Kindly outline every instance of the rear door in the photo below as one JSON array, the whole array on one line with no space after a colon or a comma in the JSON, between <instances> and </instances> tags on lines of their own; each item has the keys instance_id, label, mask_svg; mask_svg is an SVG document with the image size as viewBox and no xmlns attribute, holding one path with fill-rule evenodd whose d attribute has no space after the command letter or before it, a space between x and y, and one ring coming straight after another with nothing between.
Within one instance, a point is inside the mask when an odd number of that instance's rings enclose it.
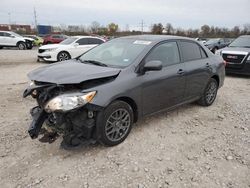
<instances>
[{"instance_id":1,"label":"rear door","mask_svg":"<svg viewBox=\"0 0 250 188\"><path fill-rule=\"evenodd\" d=\"M143 79L142 90L143 113L144 115L152 113L158 111L162 109L169 108L181 102L182 102L184 96L185 90L185 75L184 73L185 69L185 65L181 62L179 52L178 46L176 41L172 41L170 42L165 42L158 45L146 56L145 62L157 60L162 62L163 66L162 70L158 71L149 71L142 75L140 79Z\"/></svg>"},{"instance_id":2,"label":"rear door","mask_svg":"<svg viewBox=\"0 0 250 188\"><path fill-rule=\"evenodd\" d=\"M187 81L186 87L185 100L193 99L193 98L201 96L202 93L211 75L211 71L212 71L210 66L209 59L207 55L201 46L195 42L191 41L180 40L179 42L181 53L182 61L184 62L186 70L186 83Z\"/></svg>"}]
</instances>

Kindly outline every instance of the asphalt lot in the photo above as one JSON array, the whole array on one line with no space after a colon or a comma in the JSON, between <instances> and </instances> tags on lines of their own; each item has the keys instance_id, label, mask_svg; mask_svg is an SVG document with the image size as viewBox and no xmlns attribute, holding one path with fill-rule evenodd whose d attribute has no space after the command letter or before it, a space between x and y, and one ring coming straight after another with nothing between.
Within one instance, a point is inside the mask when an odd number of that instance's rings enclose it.
<instances>
[{"instance_id":1,"label":"asphalt lot","mask_svg":"<svg viewBox=\"0 0 250 188\"><path fill-rule=\"evenodd\" d=\"M71 151L60 149L60 139L52 144L44 144L36 140L31 140L26 132L31 120L29 109L35 105L35 101L30 98L22 99L22 93L28 83L26 74L30 71L47 63L36 63L36 49L23 51L19 50L0 50L0 161L0 179L1 187L87 187L95 188L100 187L140 187L217 187L240 187L245 188L250 187L250 78L242 76L226 76L224 87L219 90L218 97L213 105L205 108L195 104L186 105L168 113L164 112L141 120L135 125L125 142L115 147L105 147L98 145L90 146Z\"/></svg>"}]
</instances>

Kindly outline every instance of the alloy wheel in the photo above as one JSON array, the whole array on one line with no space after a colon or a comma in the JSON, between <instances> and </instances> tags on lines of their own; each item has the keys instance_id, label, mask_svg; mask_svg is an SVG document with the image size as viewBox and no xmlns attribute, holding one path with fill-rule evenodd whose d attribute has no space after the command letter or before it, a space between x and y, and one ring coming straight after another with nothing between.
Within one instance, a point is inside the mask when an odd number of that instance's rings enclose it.
<instances>
[{"instance_id":1,"label":"alloy wheel","mask_svg":"<svg viewBox=\"0 0 250 188\"><path fill-rule=\"evenodd\" d=\"M117 141L121 140L127 133L128 132L131 125L131 118L129 113L126 109L120 108L122 109L118 109L111 114L108 118L105 127L105 132L106 136L109 140L114 142Z\"/></svg>"},{"instance_id":2,"label":"alloy wheel","mask_svg":"<svg viewBox=\"0 0 250 188\"><path fill-rule=\"evenodd\" d=\"M61 52L59 55L59 59L58 57L59 61L64 61L70 59L68 54L64 52Z\"/></svg>"},{"instance_id":3,"label":"alloy wheel","mask_svg":"<svg viewBox=\"0 0 250 188\"><path fill-rule=\"evenodd\" d=\"M206 93L206 100L208 104L214 103L212 102L215 100L217 92L217 84L215 82L211 82L208 87Z\"/></svg>"}]
</instances>

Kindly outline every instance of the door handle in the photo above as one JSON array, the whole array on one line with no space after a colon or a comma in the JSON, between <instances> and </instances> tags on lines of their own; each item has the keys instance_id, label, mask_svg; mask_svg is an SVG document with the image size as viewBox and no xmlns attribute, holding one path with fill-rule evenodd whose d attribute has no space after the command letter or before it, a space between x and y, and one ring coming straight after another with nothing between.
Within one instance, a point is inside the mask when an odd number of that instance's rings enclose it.
<instances>
[{"instance_id":1,"label":"door handle","mask_svg":"<svg viewBox=\"0 0 250 188\"><path fill-rule=\"evenodd\" d=\"M182 69L179 69L177 73L177 74L182 75L186 72Z\"/></svg>"}]
</instances>

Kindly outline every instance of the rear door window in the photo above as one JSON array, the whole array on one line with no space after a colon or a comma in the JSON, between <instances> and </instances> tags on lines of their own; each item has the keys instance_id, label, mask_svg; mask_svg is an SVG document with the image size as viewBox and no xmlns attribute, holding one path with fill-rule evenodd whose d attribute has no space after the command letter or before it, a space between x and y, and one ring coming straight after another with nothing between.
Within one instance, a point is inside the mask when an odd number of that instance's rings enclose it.
<instances>
[{"instance_id":1,"label":"rear door window","mask_svg":"<svg viewBox=\"0 0 250 188\"><path fill-rule=\"evenodd\" d=\"M101 44L104 42L102 40L94 38L88 38L88 44Z\"/></svg>"},{"instance_id":2,"label":"rear door window","mask_svg":"<svg viewBox=\"0 0 250 188\"><path fill-rule=\"evenodd\" d=\"M88 39L86 38L81 38L83 39L79 39L79 40L75 42L78 43L80 45L88 45Z\"/></svg>"},{"instance_id":3,"label":"rear door window","mask_svg":"<svg viewBox=\"0 0 250 188\"><path fill-rule=\"evenodd\" d=\"M201 49L200 51L200 46L197 44L193 42L183 41L181 41L180 44L180 46L183 58L184 61L188 61L197 60L202 58Z\"/></svg>"}]
</instances>

